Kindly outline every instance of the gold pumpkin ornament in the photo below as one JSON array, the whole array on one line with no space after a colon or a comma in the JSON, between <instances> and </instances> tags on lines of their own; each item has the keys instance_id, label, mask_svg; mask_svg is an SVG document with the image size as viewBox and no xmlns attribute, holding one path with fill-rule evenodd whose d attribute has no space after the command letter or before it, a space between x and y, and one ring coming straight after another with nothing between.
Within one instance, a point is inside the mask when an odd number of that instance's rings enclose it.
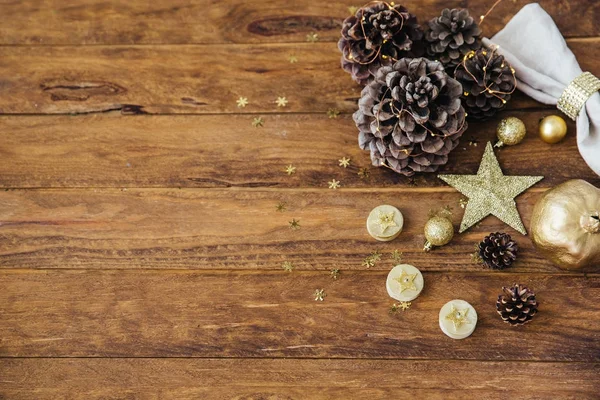
<instances>
[{"instance_id":1,"label":"gold pumpkin ornament","mask_svg":"<svg viewBox=\"0 0 600 400\"><path fill-rule=\"evenodd\" d=\"M531 224L532 240L538 250L547 258L562 268L572 270L589 269L593 267L600 270L600 189L583 180L577 179L568 181L553 188L543 194L534 207Z\"/></svg>"}]
</instances>

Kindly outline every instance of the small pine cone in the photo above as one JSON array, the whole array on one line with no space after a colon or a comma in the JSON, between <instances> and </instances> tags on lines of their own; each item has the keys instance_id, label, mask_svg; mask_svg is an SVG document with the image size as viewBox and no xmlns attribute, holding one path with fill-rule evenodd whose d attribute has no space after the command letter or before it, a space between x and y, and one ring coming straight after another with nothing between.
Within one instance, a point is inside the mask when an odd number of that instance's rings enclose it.
<instances>
[{"instance_id":1,"label":"small pine cone","mask_svg":"<svg viewBox=\"0 0 600 400\"><path fill-rule=\"evenodd\" d=\"M434 18L428 22L428 27L425 32L426 50L429 58L437 59L444 65L448 73L452 74L454 70L460 63L465 55L472 51L477 50L481 48L481 30L479 26L469 14L468 10L464 9L444 9L439 17Z\"/></svg>"},{"instance_id":2,"label":"small pine cone","mask_svg":"<svg viewBox=\"0 0 600 400\"><path fill-rule=\"evenodd\" d=\"M477 51L469 53L466 58L456 69L454 76L463 86L463 104L470 119L483 120L493 116L496 112L504 108L506 103L510 98L516 87L516 79L512 68L502 55L490 50L481 49Z\"/></svg>"},{"instance_id":3,"label":"small pine cone","mask_svg":"<svg viewBox=\"0 0 600 400\"><path fill-rule=\"evenodd\" d=\"M479 252L479 256L484 264L489 268L498 270L510 267L517 256L518 246L516 242L512 240L511 236L505 233L495 232L485 237L478 247Z\"/></svg>"},{"instance_id":4,"label":"small pine cone","mask_svg":"<svg viewBox=\"0 0 600 400\"><path fill-rule=\"evenodd\" d=\"M345 19L342 26L341 37L338 43L338 47L342 53L341 64L343 69L351 74L352 78L361 85L365 85L372 80L379 67L392 64L399 59L406 57L416 57L424 55L423 31L418 23L417 18L401 5L395 5L380 1L374 1L358 9L354 15Z\"/></svg>"},{"instance_id":5,"label":"small pine cone","mask_svg":"<svg viewBox=\"0 0 600 400\"><path fill-rule=\"evenodd\" d=\"M497 311L498 313L504 321L512 325L519 325L530 321L537 312L538 306L535 295L531 290L524 286L519 284L515 284L510 287L503 287L503 293L498 298L496 305Z\"/></svg>"}]
</instances>

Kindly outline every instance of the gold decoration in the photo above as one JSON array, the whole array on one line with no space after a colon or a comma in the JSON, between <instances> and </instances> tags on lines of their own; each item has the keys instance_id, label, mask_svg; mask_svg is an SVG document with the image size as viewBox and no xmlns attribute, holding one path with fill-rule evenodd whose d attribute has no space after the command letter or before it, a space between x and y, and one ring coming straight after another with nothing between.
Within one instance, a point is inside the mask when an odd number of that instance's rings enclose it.
<instances>
[{"instance_id":1,"label":"gold decoration","mask_svg":"<svg viewBox=\"0 0 600 400\"><path fill-rule=\"evenodd\" d=\"M459 232L463 232L480 221L488 215L492 214L524 235L528 234L522 222L514 200L515 197L542 179L542 176L508 176L504 175L494 154L492 146L488 141L477 175L441 175L437 176L469 198L461 224Z\"/></svg>"},{"instance_id":2,"label":"gold decoration","mask_svg":"<svg viewBox=\"0 0 600 400\"><path fill-rule=\"evenodd\" d=\"M424 228L425 242L423 251L430 251L435 246L442 246L448 243L452 240L454 233L454 228L451 221L447 218L442 216L434 216L428 220Z\"/></svg>"},{"instance_id":3,"label":"gold decoration","mask_svg":"<svg viewBox=\"0 0 600 400\"><path fill-rule=\"evenodd\" d=\"M468 199L460 197L462 198L459 199L459 203L460 207L464 209L468 203Z\"/></svg>"},{"instance_id":4,"label":"gold decoration","mask_svg":"<svg viewBox=\"0 0 600 400\"><path fill-rule=\"evenodd\" d=\"M307 42L309 42L314 43L318 41L318 34L314 32L312 32L308 34L307 33L306 38Z\"/></svg>"},{"instance_id":5,"label":"gold decoration","mask_svg":"<svg viewBox=\"0 0 600 400\"><path fill-rule=\"evenodd\" d=\"M510 146L515 145L521 142L524 138L526 134L526 128L524 123L519 119L515 117L509 117L501 120L497 127L496 134L497 132L498 141L495 145L495 147L501 147L505 145Z\"/></svg>"},{"instance_id":6,"label":"gold decoration","mask_svg":"<svg viewBox=\"0 0 600 400\"><path fill-rule=\"evenodd\" d=\"M286 98L287 97L278 97L275 102L277 105L277 107L285 107L287 105L288 101Z\"/></svg>"},{"instance_id":7,"label":"gold decoration","mask_svg":"<svg viewBox=\"0 0 600 400\"><path fill-rule=\"evenodd\" d=\"M245 97L239 97L239 98L236 102L238 107L240 108L244 108L248 103L248 99Z\"/></svg>"},{"instance_id":8,"label":"gold decoration","mask_svg":"<svg viewBox=\"0 0 600 400\"><path fill-rule=\"evenodd\" d=\"M330 272L330 277L335 280L337 280L340 274L340 270L338 269L332 269Z\"/></svg>"},{"instance_id":9,"label":"gold decoration","mask_svg":"<svg viewBox=\"0 0 600 400\"><path fill-rule=\"evenodd\" d=\"M339 161L338 159L339 165L340 166L344 168L347 168L350 164L351 159L344 157L342 157Z\"/></svg>"},{"instance_id":10,"label":"gold decoration","mask_svg":"<svg viewBox=\"0 0 600 400\"><path fill-rule=\"evenodd\" d=\"M297 168L290 164L291 165L285 166L287 167L283 170L289 175L291 175L295 173Z\"/></svg>"},{"instance_id":11,"label":"gold decoration","mask_svg":"<svg viewBox=\"0 0 600 400\"><path fill-rule=\"evenodd\" d=\"M477 147L479 142L478 139L473 136L472 135L469 141L469 146Z\"/></svg>"},{"instance_id":12,"label":"gold decoration","mask_svg":"<svg viewBox=\"0 0 600 400\"><path fill-rule=\"evenodd\" d=\"M258 127L262 127L264 125L264 121L262 117L258 117L253 119L252 126L256 128Z\"/></svg>"},{"instance_id":13,"label":"gold decoration","mask_svg":"<svg viewBox=\"0 0 600 400\"><path fill-rule=\"evenodd\" d=\"M557 108L575 121L581 110L589 98L594 94L600 90L600 79L599 79L589 72L584 72L572 81L563 92L557 103Z\"/></svg>"},{"instance_id":14,"label":"gold decoration","mask_svg":"<svg viewBox=\"0 0 600 400\"><path fill-rule=\"evenodd\" d=\"M288 61L293 64L293 63L297 63L298 62L298 58L294 55L290 55L288 58Z\"/></svg>"},{"instance_id":15,"label":"gold decoration","mask_svg":"<svg viewBox=\"0 0 600 400\"><path fill-rule=\"evenodd\" d=\"M295 230L300 229L300 225L298 220L294 219L291 220L293 221L289 221L289 225L290 229Z\"/></svg>"},{"instance_id":16,"label":"gold decoration","mask_svg":"<svg viewBox=\"0 0 600 400\"><path fill-rule=\"evenodd\" d=\"M381 260L381 255L378 251L374 251L362 261L362 266L369 268L372 267L376 265L376 262Z\"/></svg>"},{"instance_id":17,"label":"gold decoration","mask_svg":"<svg viewBox=\"0 0 600 400\"><path fill-rule=\"evenodd\" d=\"M402 262L403 257L403 253L400 251L396 249L391 254L391 259L398 264Z\"/></svg>"},{"instance_id":18,"label":"gold decoration","mask_svg":"<svg viewBox=\"0 0 600 400\"><path fill-rule=\"evenodd\" d=\"M450 320L453 324L455 332L461 327L461 326L471 322L467 318L468 313L470 308L468 308L461 310L457 309L452 303L450 313L445 316L445 320Z\"/></svg>"},{"instance_id":19,"label":"gold decoration","mask_svg":"<svg viewBox=\"0 0 600 400\"><path fill-rule=\"evenodd\" d=\"M282 268L286 271L289 272L293 271L294 267L293 263L289 262L290 261L286 261L282 264Z\"/></svg>"},{"instance_id":20,"label":"gold decoration","mask_svg":"<svg viewBox=\"0 0 600 400\"><path fill-rule=\"evenodd\" d=\"M412 303L409 301L402 301L397 304L395 302L390 308L389 313L392 314L396 313L400 310L405 311L409 309L410 308Z\"/></svg>"},{"instance_id":21,"label":"gold decoration","mask_svg":"<svg viewBox=\"0 0 600 400\"><path fill-rule=\"evenodd\" d=\"M396 227L398 226L395 221L395 212L393 211L386 213L379 211L376 223L379 225L382 236L388 228L392 227Z\"/></svg>"},{"instance_id":22,"label":"gold decoration","mask_svg":"<svg viewBox=\"0 0 600 400\"><path fill-rule=\"evenodd\" d=\"M314 293L314 300L317 301L324 301L324 299L326 296L324 289L316 289Z\"/></svg>"},{"instance_id":23,"label":"gold decoration","mask_svg":"<svg viewBox=\"0 0 600 400\"><path fill-rule=\"evenodd\" d=\"M539 126L539 135L541 139L545 142L549 144L554 144L559 142L566 136L567 132L567 127L566 123L564 119L560 117L555 115L551 115L544 118L540 121Z\"/></svg>"},{"instance_id":24,"label":"gold decoration","mask_svg":"<svg viewBox=\"0 0 600 400\"><path fill-rule=\"evenodd\" d=\"M284 202L279 202L276 206L276 211L281 212L285 211L286 209L286 203Z\"/></svg>"},{"instance_id":25,"label":"gold decoration","mask_svg":"<svg viewBox=\"0 0 600 400\"><path fill-rule=\"evenodd\" d=\"M332 179L332 181L328 182L329 188L334 190L339 188L340 186L340 182L335 180L336 179Z\"/></svg>"},{"instance_id":26,"label":"gold decoration","mask_svg":"<svg viewBox=\"0 0 600 400\"><path fill-rule=\"evenodd\" d=\"M370 175L370 170L369 172L368 168L360 168L357 174L362 179L368 179Z\"/></svg>"},{"instance_id":27,"label":"gold decoration","mask_svg":"<svg viewBox=\"0 0 600 400\"><path fill-rule=\"evenodd\" d=\"M407 271L402 270L400 276L393 279L395 280L399 283L400 287L400 293L404 292L406 290L417 290L417 287L416 287L414 282L418 274L409 274L405 272Z\"/></svg>"},{"instance_id":28,"label":"gold decoration","mask_svg":"<svg viewBox=\"0 0 600 400\"><path fill-rule=\"evenodd\" d=\"M340 113L339 110L338 110L334 108L330 108L329 110L328 108L327 114L330 119L334 119L337 118Z\"/></svg>"},{"instance_id":29,"label":"gold decoration","mask_svg":"<svg viewBox=\"0 0 600 400\"><path fill-rule=\"evenodd\" d=\"M544 193L534 207L531 220L531 227L532 241L540 253L563 269L572 270L590 269L600 271L600 189L583 180L569 180Z\"/></svg>"}]
</instances>

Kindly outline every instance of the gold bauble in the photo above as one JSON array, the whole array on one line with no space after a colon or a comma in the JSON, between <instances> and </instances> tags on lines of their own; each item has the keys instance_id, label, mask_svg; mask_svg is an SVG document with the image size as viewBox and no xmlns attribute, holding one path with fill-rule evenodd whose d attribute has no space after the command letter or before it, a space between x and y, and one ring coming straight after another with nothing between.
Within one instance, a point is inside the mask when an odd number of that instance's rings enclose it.
<instances>
[{"instance_id":1,"label":"gold bauble","mask_svg":"<svg viewBox=\"0 0 600 400\"><path fill-rule=\"evenodd\" d=\"M499 141L496 143L495 147L501 147L505 145L511 146L520 143L524 138L526 134L526 128L524 123L519 119L515 117L509 117L501 120L497 127L496 133Z\"/></svg>"},{"instance_id":2,"label":"gold bauble","mask_svg":"<svg viewBox=\"0 0 600 400\"><path fill-rule=\"evenodd\" d=\"M570 270L588 269L594 267L600 271L600 189L583 180L576 179L565 182L544 193L534 207L531 223L532 240L538 250L547 258L562 268Z\"/></svg>"},{"instance_id":3,"label":"gold bauble","mask_svg":"<svg viewBox=\"0 0 600 400\"><path fill-rule=\"evenodd\" d=\"M434 216L428 220L424 228L425 239L426 239L424 250L429 251L434 246L442 246L450 242L454 234L454 228L452 222L447 218L440 216Z\"/></svg>"},{"instance_id":4,"label":"gold bauble","mask_svg":"<svg viewBox=\"0 0 600 400\"><path fill-rule=\"evenodd\" d=\"M564 119L558 116L554 115L550 115L542 119L539 124L539 135L542 140L547 143L552 144L558 143L560 141L564 138L567 132L567 125Z\"/></svg>"}]
</instances>

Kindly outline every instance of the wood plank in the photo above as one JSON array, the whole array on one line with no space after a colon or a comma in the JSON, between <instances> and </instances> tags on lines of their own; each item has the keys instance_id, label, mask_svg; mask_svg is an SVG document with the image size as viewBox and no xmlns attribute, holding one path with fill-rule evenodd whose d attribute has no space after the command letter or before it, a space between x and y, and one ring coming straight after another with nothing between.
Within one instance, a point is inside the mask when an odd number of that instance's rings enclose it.
<instances>
[{"instance_id":1,"label":"wood plank","mask_svg":"<svg viewBox=\"0 0 600 400\"><path fill-rule=\"evenodd\" d=\"M0 47L0 86L3 94L0 98L0 114L61 114L103 112L117 109L125 114L156 113L263 113L302 112L325 113L330 108L353 113L361 90L339 66L339 53L335 43L298 44L167 46L14 47ZM571 40L569 44L585 69L600 76L600 52L594 50L600 46L600 38ZM511 104L511 108L539 107L538 103L520 96ZM286 96L290 103L284 108L276 107L275 101L278 96ZM249 104L244 110L237 107L236 100L241 96L248 98ZM289 54L295 54L299 61L293 64L288 61Z\"/></svg>"},{"instance_id":2,"label":"wood plank","mask_svg":"<svg viewBox=\"0 0 600 400\"><path fill-rule=\"evenodd\" d=\"M403 251L405 260L425 271L485 271L484 267L470 259L475 247L489 232L504 231L512 235L520 247L518 259L512 268L513 272L533 272L556 273L560 271L535 251L530 240L491 216L463 234L456 234L451 244L429 253L423 252L423 227L428 218L428 210L449 206L454 210L453 222L458 228L463 211L458 205L460 194L449 188L444 190L423 189L387 190L237 190L187 190L131 189L126 191L101 189L85 190L20 190L0 192L0 268L151 269L174 269L281 270L283 261L293 262L298 270L327 271L334 268L345 270L365 270L361 263L373 250L382 253L384 258L372 269L387 270L394 264L389 254L396 249ZM377 242L369 236L364 225L370 210L380 204L393 204L404 213L405 225L400 237L388 243ZM533 188L519 197L517 202L525 225L529 226L532 207L542 191ZM288 223L293 219L300 220L300 230L291 230ZM283 214L274 209L279 201L285 202L287 209Z\"/></svg>"},{"instance_id":3,"label":"wood plank","mask_svg":"<svg viewBox=\"0 0 600 400\"><path fill-rule=\"evenodd\" d=\"M4 2L0 7L4 20L0 30L1 44L71 44L160 44L297 42L304 41L307 33L317 32L321 40L337 41L343 19L349 15L348 6L361 6L361 1L347 0L334 0L326 2L303 0L284 2L273 0L254 1L236 0L217 2L206 0L156 0L151 2L136 0L126 2L95 0L50 0L40 4L36 1L24 1ZM600 9L597 2L590 0L572 0L568 1L540 0L541 4L554 19L562 33L567 37L600 36L600 30L596 22L600 19ZM442 9L448 7L468 7L475 17L484 14L493 2L485 1L444 0L406 0L401 3L416 14L422 23L440 14ZM505 1L496 8L482 26L486 35L493 35L522 7L524 2Z\"/></svg>"},{"instance_id":4,"label":"wood plank","mask_svg":"<svg viewBox=\"0 0 600 400\"><path fill-rule=\"evenodd\" d=\"M392 398L398 396L414 399L433 399L464 398L468 395L482 399L502 399L515 397L521 399L595 399L600 389L600 365L596 363L496 362L479 362L368 360L197 359L0 359L1 380L0 397L13 400L24 399L98 399L132 397L139 399L234 399L277 399Z\"/></svg>"},{"instance_id":5,"label":"wood plank","mask_svg":"<svg viewBox=\"0 0 600 400\"><path fill-rule=\"evenodd\" d=\"M225 187L327 188L327 182L334 178L340 181L343 188L390 187L446 187L436 174L418 175L411 179L384 168L372 168L369 153L360 149L357 143L357 130L349 114L331 120L324 115L273 115L264 117L264 128L251 127L252 116L142 116L135 118L124 118L112 115L9 117L0 117L0 131L6 132L1 145L0 188L64 187ZM443 169L444 173L470 174L476 172L487 141L495 141L497 124L501 118L510 115L520 117L526 124L529 134L521 145L497 150L498 157L507 174L546 176L538 187L550 187L569 179L580 178L600 186L600 178L585 164L577 149L575 124L569 120L569 136L558 145L544 144L537 136L538 121L546 112L505 112L486 123L472 123ZM348 169L340 168L337 160L344 156L352 160ZM283 170L288 164L296 166L296 173L289 177ZM365 179L358 175L359 168L369 168L369 178ZM477 139L477 147L470 142Z\"/></svg>"},{"instance_id":6,"label":"wood plank","mask_svg":"<svg viewBox=\"0 0 600 400\"><path fill-rule=\"evenodd\" d=\"M347 272L337 281L331 280L328 272L206 271L151 271L1 270L0 275L1 357L259 357L444 359L600 362L600 275L576 276L556 276L510 273L424 273L425 289L409 310L398 315L388 315L392 302L384 288L387 271ZM495 302L502 286L521 282L536 290L540 311L528 326L514 328L503 322L496 313ZM469 339L457 341L446 337L439 328L438 313L443 304L455 297L470 302L478 313L477 328ZM325 302L314 302L313 294L316 288L324 288L327 296Z\"/></svg>"}]
</instances>

